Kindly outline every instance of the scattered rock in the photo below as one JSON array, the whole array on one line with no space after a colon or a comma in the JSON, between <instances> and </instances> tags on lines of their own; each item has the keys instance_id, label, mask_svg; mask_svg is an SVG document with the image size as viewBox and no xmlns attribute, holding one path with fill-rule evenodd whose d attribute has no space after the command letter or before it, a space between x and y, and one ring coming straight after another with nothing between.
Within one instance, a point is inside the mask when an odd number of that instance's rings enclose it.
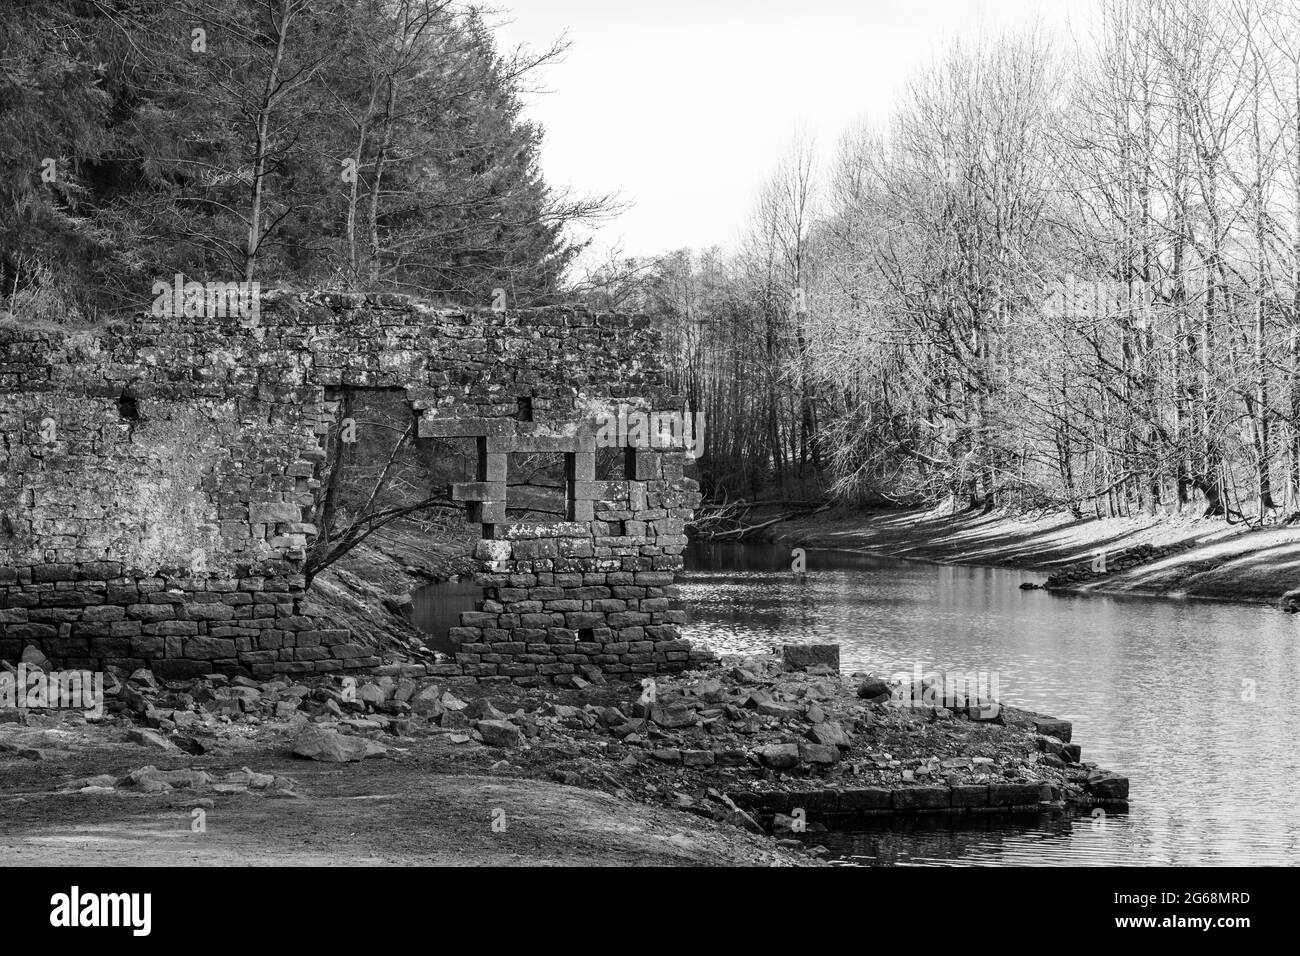
<instances>
[{"instance_id":1,"label":"scattered rock","mask_svg":"<svg viewBox=\"0 0 1300 956\"><path fill-rule=\"evenodd\" d=\"M833 745L825 745L814 743L803 743L798 746L799 759L804 762L812 764L827 765L833 764L840 759L839 748Z\"/></svg>"},{"instance_id":2,"label":"scattered rock","mask_svg":"<svg viewBox=\"0 0 1300 956\"><path fill-rule=\"evenodd\" d=\"M801 716L801 709L795 705L772 701L764 701L757 706L758 713L768 716L772 716L784 721L794 720Z\"/></svg>"},{"instance_id":3,"label":"scattered rock","mask_svg":"<svg viewBox=\"0 0 1300 956\"><path fill-rule=\"evenodd\" d=\"M480 720L475 727L483 737L484 743L490 746L509 749L519 745L521 737L519 729L513 724L505 720Z\"/></svg>"},{"instance_id":4,"label":"scattered rock","mask_svg":"<svg viewBox=\"0 0 1300 956\"><path fill-rule=\"evenodd\" d=\"M410 701L414 713L425 715L436 718L443 713L444 708L441 702L442 691L438 686L432 685L417 692Z\"/></svg>"},{"instance_id":5,"label":"scattered rock","mask_svg":"<svg viewBox=\"0 0 1300 956\"><path fill-rule=\"evenodd\" d=\"M1098 771L1088 775L1085 785L1086 790L1094 796L1103 799L1116 799L1127 800L1129 791L1129 782L1128 778L1110 771Z\"/></svg>"},{"instance_id":6,"label":"scattered rock","mask_svg":"<svg viewBox=\"0 0 1300 956\"><path fill-rule=\"evenodd\" d=\"M870 701L875 701L892 696L892 688L885 680L877 676L872 675L866 677L857 688L858 697Z\"/></svg>"},{"instance_id":7,"label":"scattered rock","mask_svg":"<svg viewBox=\"0 0 1300 956\"><path fill-rule=\"evenodd\" d=\"M969 707L966 712L972 721L997 724L1001 725L1005 724L1001 705L997 703L991 703L986 705Z\"/></svg>"},{"instance_id":8,"label":"scattered rock","mask_svg":"<svg viewBox=\"0 0 1300 956\"><path fill-rule=\"evenodd\" d=\"M276 783L275 775L256 772L247 767L243 767L240 771L231 772L225 775L224 782L228 784L238 784L254 790L263 790L268 789Z\"/></svg>"},{"instance_id":9,"label":"scattered rock","mask_svg":"<svg viewBox=\"0 0 1300 956\"><path fill-rule=\"evenodd\" d=\"M1035 742L1040 752L1056 756L1061 757L1065 745L1062 741L1055 737L1046 735L1039 733L1035 738Z\"/></svg>"},{"instance_id":10,"label":"scattered rock","mask_svg":"<svg viewBox=\"0 0 1300 956\"><path fill-rule=\"evenodd\" d=\"M439 719L439 724L443 729L464 730L470 728L470 721L463 709L448 709L443 711Z\"/></svg>"},{"instance_id":11,"label":"scattered rock","mask_svg":"<svg viewBox=\"0 0 1300 956\"><path fill-rule=\"evenodd\" d=\"M50 670L52 665L46 656L42 653L40 649L33 645L27 645L22 651L20 659L20 663L27 665L30 668L37 668L44 671ZM25 618L21 618L18 620L25 620Z\"/></svg>"},{"instance_id":12,"label":"scattered rock","mask_svg":"<svg viewBox=\"0 0 1300 956\"><path fill-rule=\"evenodd\" d=\"M88 789L95 790L111 790L117 786L117 778L107 774L102 774L96 776L74 780L67 785L66 789L70 790L83 791Z\"/></svg>"},{"instance_id":13,"label":"scattered rock","mask_svg":"<svg viewBox=\"0 0 1300 956\"><path fill-rule=\"evenodd\" d=\"M807 734L808 739L817 744L832 746L846 750L852 748L852 737L843 728L839 722L827 720L816 724Z\"/></svg>"},{"instance_id":14,"label":"scattered rock","mask_svg":"<svg viewBox=\"0 0 1300 956\"><path fill-rule=\"evenodd\" d=\"M1034 726L1037 733L1044 736L1056 738L1062 743L1070 743L1072 735L1072 723L1068 721L1052 719L1035 720Z\"/></svg>"},{"instance_id":15,"label":"scattered rock","mask_svg":"<svg viewBox=\"0 0 1300 956\"><path fill-rule=\"evenodd\" d=\"M356 762L367 758L384 754L388 750L383 745L363 737L341 735L336 732L324 730L314 725L306 725L294 741L292 749L293 756L325 762Z\"/></svg>"},{"instance_id":16,"label":"scattered rock","mask_svg":"<svg viewBox=\"0 0 1300 956\"><path fill-rule=\"evenodd\" d=\"M673 706L667 707L656 704L650 708L650 719L655 723L667 729L676 729L694 726L698 722L698 717L694 709L683 706Z\"/></svg>"},{"instance_id":17,"label":"scattered rock","mask_svg":"<svg viewBox=\"0 0 1300 956\"><path fill-rule=\"evenodd\" d=\"M133 785L146 792L159 792L173 788L200 789L211 783L211 778L206 772L189 769L173 770L164 771L150 765L131 772L119 785Z\"/></svg>"},{"instance_id":18,"label":"scattered rock","mask_svg":"<svg viewBox=\"0 0 1300 956\"><path fill-rule=\"evenodd\" d=\"M838 644L817 644L813 645L784 645L781 650L783 662L788 671L802 671L812 667L819 667L829 668L831 673L839 674L840 664L840 648Z\"/></svg>"},{"instance_id":19,"label":"scattered rock","mask_svg":"<svg viewBox=\"0 0 1300 956\"><path fill-rule=\"evenodd\" d=\"M463 712L472 720L502 721L506 716L497 709L489 698L479 698L468 705Z\"/></svg>"},{"instance_id":20,"label":"scattered rock","mask_svg":"<svg viewBox=\"0 0 1300 956\"><path fill-rule=\"evenodd\" d=\"M175 752L180 750L174 743L152 730L137 728L133 728L126 733L126 741L169 752Z\"/></svg>"},{"instance_id":21,"label":"scattered rock","mask_svg":"<svg viewBox=\"0 0 1300 956\"><path fill-rule=\"evenodd\" d=\"M788 770L793 769L799 765L800 760L799 745L792 743L774 744L763 747L758 751L760 759L768 767L774 770Z\"/></svg>"}]
</instances>

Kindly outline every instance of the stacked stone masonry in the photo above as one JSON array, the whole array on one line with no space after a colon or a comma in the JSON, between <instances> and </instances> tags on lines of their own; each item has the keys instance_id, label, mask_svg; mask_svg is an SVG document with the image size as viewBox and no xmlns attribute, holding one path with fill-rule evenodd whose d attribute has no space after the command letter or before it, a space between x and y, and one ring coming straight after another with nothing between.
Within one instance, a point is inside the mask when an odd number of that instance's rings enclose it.
<instances>
[{"instance_id":1,"label":"stacked stone masonry","mask_svg":"<svg viewBox=\"0 0 1300 956\"><path fill-rule=\"evenodd\" d=\"M12 661L33 643L57 666L86 669L151 667L166 678L218 672L259 676L365 669L381 663L380 653L331 623L306 590L302 567L318 530L309 522L322 493L330 431L338 426L343 389L402 389L422 438L477 437L480 479L451 489L484 536L477 549L484 600L452 630L460 651L433 671L464 679L547 683L597 671L635 677L709 658L680 639L682 614L671 584L682 563L685 524L699 499L695 482L683 476L687 455L681 444L626 449L624 480L595 482L596 421L615 408L680 411L680 400L665 387L656 331L641 317L562 307L509 312L446 309L402 296L274 292L262 295L255 319L144 315L91 333L0 325L0 659ZM504 510L508 455L533 450L566 455L568 521L548 525L509 523Z\"/></svg>"},{"instance_id":2,"label":"stacked stone masonry","mask_svg":"<svg viewBox=\"0 0 1300 956\"><path fill-rule=\"evenodd\" d=\"M698 501L697 483L683 476L687 455L685 430L658 432L651 448L624 447L624 480L595 481L600 424L594 417L557 427L512 421L432 418L421 422L422 433L479 438L479 481L452 486L452 498L466 502L469 519L483 523L484 533L476 553L482 568L476 579L488 595L475 612L465 613L451 635L461 648L444 672L525 683L563 682L592 670L630 677L680 670L712 657L681 639L679 627L685 620L673 587L686 543L685 525ZM567 521L554 524L506 523L506 486L509 455L532 451L565 455Z\"/></svg>"}]
</instances>

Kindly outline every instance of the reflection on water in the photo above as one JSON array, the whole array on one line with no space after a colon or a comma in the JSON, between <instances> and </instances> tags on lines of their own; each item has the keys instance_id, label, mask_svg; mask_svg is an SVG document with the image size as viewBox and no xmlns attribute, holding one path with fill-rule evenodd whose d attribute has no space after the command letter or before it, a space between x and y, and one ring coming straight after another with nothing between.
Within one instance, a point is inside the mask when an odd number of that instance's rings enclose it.
<instances>
[{"instance_id":1,"label":"reflection on water","mask_svg":"<svg viewBox=\"0 0 1300 956\"><path fill-rule=\"evenodd\" d=\"M807 834L806 842L825 846L840 859L866 866L899 865L962 865L981 864L1004 865L1073 865L1089 862L1111 865L1103 854L1083 854L1081 859L1071 859L1068 854L1043 853L1043 846L1059 846L1074 838L1077 829L1080 839L1100 842L1103 827L1110 822L1075 816L1055 814L958 816L929 815L868 822L851 831Z\"/></svg>"},{"instance_id":2,"label":"reflection on water","mask_svg":"<svg viewBox=\"0 0 1300 956\"><path fill-rule=\"evenodd\" d=\"M483 598L483 590L468 579L431 584L417 590L412 595L412 623L428 635L425 642L428 647L446 653L454 653L455 649L448 637L448 629L458 625L460 612L474 610L474 602Z\"/></svg>"},{"instance_id":3,"label":"reflection on water","mask_svg":"<svg viewBox=\"0 0 1300 956\"><path fill-rule=\"evenodd\" d=\"M817 834L815 840L865 862L931 863L936 861L1086 865L1291 864L1300 849L1300 754L1290 731L1300 702L1300 619L1263 607L1158 599L1068 596L1019 590L1019 584L1042 575L998 569L940 566L841 552L809 551L804 579L791 573L789 547L694 545L680 592L692 619L685 636L722 652L754 651L783 643L839 642L845 671L909 672L915 667L998 674L1001 696L1015 705L1071 720L1085 759L1130 776L1132 811L1096 822L1089 818L995 822L977 817L888 825L862 834Z\"/></svg>"}]
</instances>

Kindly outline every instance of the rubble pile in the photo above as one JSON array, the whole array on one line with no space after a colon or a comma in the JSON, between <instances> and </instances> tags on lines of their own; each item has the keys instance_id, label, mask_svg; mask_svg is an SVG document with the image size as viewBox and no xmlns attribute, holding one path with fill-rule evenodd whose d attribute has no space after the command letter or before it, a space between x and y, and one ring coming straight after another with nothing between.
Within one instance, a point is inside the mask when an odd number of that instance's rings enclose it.
<instances>
[{"instance_id":1,"label":"rubble pile","mask_svg":"<svg viewBox=\"0 0 1300 956\"><path fill-rule=\"evenodd\" d=\"M1194 539L1159 546L1149 543L1107 552L1099 552L1099 556L1105 555L1103 561L1095 557L1086 562L1054 572L1041 585L1021 586L1021 590L1040 589L1067 589L1072 586L1162 560L1198 547L1199 543ZM1221 562L1209 561L1197 566L1198 571L1210 570Z\"/></svg>"},{"instance_id":2,"label":"rubble pile","mask_svg":"<svg viewBox=\"0 0 1300 956\"><path fill-rule=\"evenodd\" d=\"M89 794L123 791L145 794L182 790L195 794L235 794L251 792L274 797L296 797L296 782L291 778L254 771L247 767L217 776L205 771L189 769L161 770L151 765L147 765L121 777L105 774L76 779L66 784L65 791Z\"/></svg>"},{"instance_id":3,"label":"rubble pile","mask_svg":"<svg viewBox=\"0 0 1300 956\"><path fill-rule=\"evenodd\" d=\"M602 680L579 688L457 684L394 666L367 679L328 675L302 682L208 675L194 680L163 682L144 669L107 683L103 725L124 728L125 738L153 750L204 755L249 739L273 741L301 759L345 763L373 758L412 759L430 755L442 764L437 771L538 776L685 810L754 830L777 828L795 807L830 820L844 814L1064 809L1067 805L1120 807L1127 798L1127 780L1083 762L1069 724L986 702L950 708L914 705L943 675L927 675L918 687L901 687L876 675L840 676L832 664L812 662L797 669L778 655L725 659L720 667L642 680L640 685ZM243 786L253 791L294 789L246 769L248 780L165 775L148 767L112 784L116 788ZM109 786L93 777L79 783L88 788Z\"/></svg>"}]
</instances>

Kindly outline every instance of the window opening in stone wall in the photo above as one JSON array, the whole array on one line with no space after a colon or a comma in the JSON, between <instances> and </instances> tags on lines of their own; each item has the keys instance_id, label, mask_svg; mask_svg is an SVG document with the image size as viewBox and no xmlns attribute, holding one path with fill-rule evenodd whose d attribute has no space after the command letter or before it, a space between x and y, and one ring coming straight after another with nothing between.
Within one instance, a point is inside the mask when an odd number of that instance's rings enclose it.
<instances>
[{"instance_id":1,"label":"window opening in stone wall","mask_svg":"<svg viewBox=\"0 0 1300 956\"><path fill-rule=\"evenodd\" d=\"M507 520L541 523L553 523L567 520L569 516L569 485L565 453L509 453L505 512Z\"/></svg>"},{"instance_id":2,"label":"window opening in stone wall","mask_svg":"<svg viewBox=\"0 0 1300 956\"><path fill-rule=\"evenodd\" d=\"M326 400L333 406L333 419L327 434L320 439L327 455L314 478L321 486L313 491L316 502L310 522L317 527L306 569L309 577L342 560L357 547L379 534L383 539L413 544L436 531L463 535L464 513L446 498L445 488L454 481L472 480L479 459L474 439L417 439L416 415L403 388L346 387L327 389ZM303 491L311 479L302 475Z\"/></svg>"}]
</instances>

